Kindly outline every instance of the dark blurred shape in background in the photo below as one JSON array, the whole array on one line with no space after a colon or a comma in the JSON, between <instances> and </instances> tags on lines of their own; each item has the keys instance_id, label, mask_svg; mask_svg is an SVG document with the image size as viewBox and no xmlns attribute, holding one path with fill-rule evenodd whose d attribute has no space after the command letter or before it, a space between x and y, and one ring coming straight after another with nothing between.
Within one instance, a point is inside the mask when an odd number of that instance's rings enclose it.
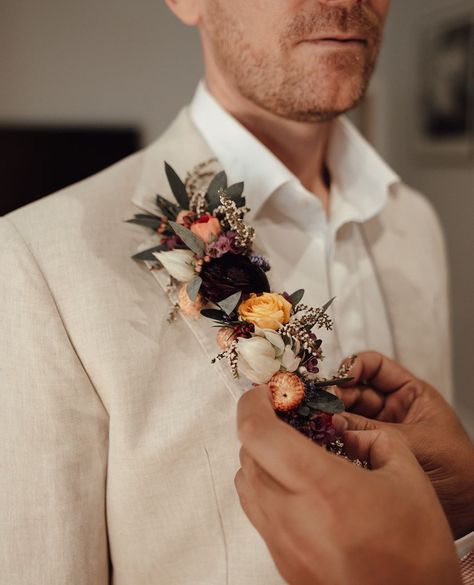
<instances>
[{"instance_id":1,"label":"dark blurred shape in background","mask_svg":"<svg viewBox=\"0 0 474 585\"><path fill-rule=\"evenodd\" d=\"M64 126L59 127L43 126L0 126L0 182L1 186L0 211L1 216L17 208L96 173L139 149L141 140L138 129L126 127L102 127Z\"/></svg>"}]
</instances>

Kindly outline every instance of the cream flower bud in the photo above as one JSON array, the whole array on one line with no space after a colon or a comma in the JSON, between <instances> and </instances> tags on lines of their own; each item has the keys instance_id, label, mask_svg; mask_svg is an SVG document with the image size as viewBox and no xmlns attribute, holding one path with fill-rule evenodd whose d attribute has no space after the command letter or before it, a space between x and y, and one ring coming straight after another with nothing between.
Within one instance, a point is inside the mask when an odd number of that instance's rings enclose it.
<instances>
[{"instance_id":1,"label":"cream flower bud","mask_svg":"<svg viewBox=\"0 0 474 585\"><path fill-rule=\"evenodd\" d=\"M301 358L296 356L290 346L285 346L284 352L280 358L281 363L282 367L288 371L288 372L292 372L296 371L301 361Z\"/></svg>"},{"instance_id":2,"label":"cream flower bud","mask_svg":"<svg viewBox=\"0 0 474 585\"><path fill-rule=\"evenodd\" d=\"M156 252L153 254L155 257L163 266L168 273L179 282L190 282L196 275L194 264L194 254L189 250L176 249L171 251L161 252Z\"/></svg>"}]
</instances>

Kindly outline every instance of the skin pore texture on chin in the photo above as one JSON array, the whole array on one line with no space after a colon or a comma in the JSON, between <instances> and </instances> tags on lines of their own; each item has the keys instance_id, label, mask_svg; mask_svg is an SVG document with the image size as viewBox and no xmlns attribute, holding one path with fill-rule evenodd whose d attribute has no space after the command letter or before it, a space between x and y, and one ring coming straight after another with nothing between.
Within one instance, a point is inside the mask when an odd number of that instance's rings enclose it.
<instances>
[{"instance_id":1,"label":"skin pore texture on chin","mask_svg":"<svg viewBox=\"0 0 474 585\"><path fill-rule=\"evenodd\" d=\"M370 7L370 3L360 2L334 4L314 2L284 2L276 4L258 0L252 3L245 0L238 5L224 0L206 0L200 28L208 71L208 83L227 87L228 92L234 92L271 114L290 120L301 122L326 122L355 107L363 97L375 65L382 37L383 19ZM331 38L335 36L356 38L356 41L334 44L321 42L321 38Z\"/></svg>"}]
</instances>

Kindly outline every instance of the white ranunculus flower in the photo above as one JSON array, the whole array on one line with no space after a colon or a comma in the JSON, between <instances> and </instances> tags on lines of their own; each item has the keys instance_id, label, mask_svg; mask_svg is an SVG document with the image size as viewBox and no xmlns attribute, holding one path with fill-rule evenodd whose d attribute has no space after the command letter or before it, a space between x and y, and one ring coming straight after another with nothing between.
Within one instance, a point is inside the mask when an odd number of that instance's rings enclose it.
<instances>
[{"instance_id":1,"label":"white ranunculus flower","mask_svg":"<svg viewBox=\"0 0 474 585\"><path fill-rule=\"evenodd\" d=\"M256 336L247 339L243 338L239 339L237 346L238 358L238 372L254 383L261 384L268 382L273 374L280 370L280 361L275 358L275 349L273 345L263 337Z\"/></svg>"},{"instance_id":2,"label":"white ranunculus flower","mask_svg":"<svg viewBox=\"0 0 474 585\"><path fill-rule=\"evenodd\" d=\"M281 335L277 332L273 330L258 328L260 327L255 327L254 335L264 338L273 345L275 352L275 356L280 362L282 367L289 372L294 372L298 367L301 361L301 358L297 356L300 350L300 344L297 340L290 345L286 345Z\"/></svg>"},{"instance_id":3,"label":"white ranunculus flower","mask_svg":"<svg viewBox=\"0 0 474 585\"><path fill-rule=\"evenodd\" d=\"M194 259L194 255L192 251L188 250L177 249L163 252L156 252L153 254L171 276L180 282L190 282L196 275L193 259Z\"/></svg>"},{"instance_id":4,"label":"white ranunculus flower","mask_svg":"<svg viewBox=\"0 0 474 585\"><path fill-rule=\"evenodd\" d=\"M284 351L285 345L283 340L280 334L273 330L260 328L256 326L255 328L254 335L264 338L268 341L274 346L276 353L276 357L279 357Z\"/></svg>"}]
</instances>

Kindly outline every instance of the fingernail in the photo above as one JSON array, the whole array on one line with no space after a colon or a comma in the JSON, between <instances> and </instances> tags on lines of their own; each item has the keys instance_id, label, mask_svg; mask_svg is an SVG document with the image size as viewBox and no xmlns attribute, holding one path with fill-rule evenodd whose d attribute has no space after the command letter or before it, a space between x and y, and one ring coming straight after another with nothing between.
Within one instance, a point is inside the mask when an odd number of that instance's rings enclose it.
<instances>
[{"instance_id":1,"label":"fingernail","mask_svg":"<svg viewBox=\"0 0 474 585\"><path fill-rule=\"evenodd\" d=\"M333 416L333 425L337 432L342 435L344 433L348 430L349 424L345 417L341 414L337 414Z\"/></svg>"}]
</instances>

